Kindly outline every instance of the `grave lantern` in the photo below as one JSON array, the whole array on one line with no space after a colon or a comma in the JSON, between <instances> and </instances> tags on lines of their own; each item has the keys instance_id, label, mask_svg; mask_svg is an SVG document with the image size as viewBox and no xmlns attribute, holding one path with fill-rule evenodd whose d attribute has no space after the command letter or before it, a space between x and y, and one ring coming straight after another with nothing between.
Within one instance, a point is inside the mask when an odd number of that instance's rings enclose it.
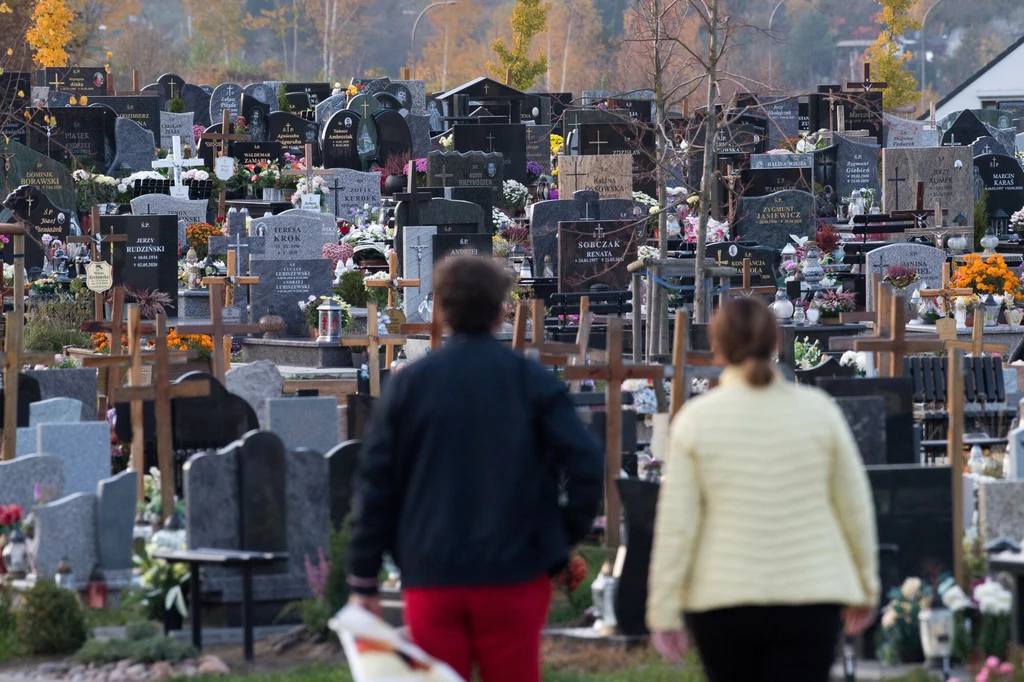
<instances>
[{"instance_id":1,"label":"grave lantern","mask_svg":"<svg viewBox=\"0 0 1024 682\"><path fill-rule=\"evenodd\" d=\"M332 298L327 298L317 309L319 313L319 335L317 339L319 343L338 343L341 339L341 321L342 307Z\"/></svg>"},{"instance_id":2,"label":"grave lantern","mask_svg":"<svg viewBox=\"0 0 1024 682\"><path fill-rule=\"evenodd\" d=\"M1010 218L1008 214L1001 209L997 209L990 217L989 226L989 231L996 236L1001 238L1006 237L1009 233L1009 222Z\"/></svg>"},{"instance_id":3,"label":"grave lantern","mask_svg":"<svg viewBox=\"0 0 1024 682\"><path fill-rule=\"evenodd\" d=\"M781 252L783 271L788 273L789 269L784 266L791 263L794 267L799 264L798 254L794 245L790 243L783 248Z\"/></svg>"},{"instance_id":4,"label":"grave lantern","mask_svg":"<svg viewBox=\"0 0 1024 682\"><path fill-rule=\"evenodd\" d=\"M93 569L87 584L87 604L88 608L96 610L105 608L107 602L108 592L108 584L102 571L98 565Z\"/></svg>"},{"instance_id":5,"label":"grave lantern","mask_svg":"<svg viewBox=\"0 0 1024 682\"><path fill-rule=\"evenodd\" d=\"M927 659L942 659L943 670L948 678L955 626L953 613L946 609L924 609L919 612L919 629L923 652Z\"/></svg>"}]
</instances>

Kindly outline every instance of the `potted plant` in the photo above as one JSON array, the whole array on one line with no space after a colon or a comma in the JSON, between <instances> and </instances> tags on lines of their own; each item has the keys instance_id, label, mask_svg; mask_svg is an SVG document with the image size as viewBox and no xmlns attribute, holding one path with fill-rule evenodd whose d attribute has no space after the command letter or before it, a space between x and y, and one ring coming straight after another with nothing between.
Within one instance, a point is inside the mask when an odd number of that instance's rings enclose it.
<instances>
[{"instance_id":1,"label":"potted plant","mask_svg":"<svg viewBox=\"0 0 1024 682\"><path fill-rule=\"evenodd\" d=\"M515 180L504 180L503 186L502 199L502 208L514 214L522 210L526 205L529 194L527 187Z\"/></svg>"},{"instance_id":2,"label":"potted plant","mask_svg":"<svg viewBox=\"0 0 1024 682\"><path fill-rule=\"evenodd\" d=\"M147 607L149 618L163 622L165 632L180 630L187 612L185 592L189 575L188 565L181 563L171 564L164 560L151 557L156 548L164 547L182 550L185 546L185 531L160 530L153 534L149 543L132 558L139 570L143 599L143 605Z\"/></svg>"},{"instance_id":3,"label":"potted plant","mask_svg":"<svg viewBox=\"0 0 1024 682\"><path fill-rule=\"evenodd\" d=\"M965 262L957 270L953 285L958 288L971 288L975 293L983 296L987 294L1000 295L1017 291L1020 287L1020 280L1007 266L1002 256L996 254L984 259L978 254L967 254L964 258Z\"/></svg>"},{"instance_id":4,"label":"potted plant","mask_svg":"<svg viewBox=\"0 0 1024 682\"><path fill-rule=\"evenodd\" d=\"M382 189L382 194L389 196L404 191L407 186L407 177L409 157L406 153L402 155L390 155L386 158L384 168L385 179Z\"/></svg>"},{"instance_id":5,"label":"potted plant","mask_svg":"<svg viewBox=\"0 0 1024 682\"><path fill-rule=\"evenodd\" d=\"M919 280L919 276L915 266L902 264L895 264L886 268L883 279L883 281L889 284L898 292L905 292L907 288Z\"/></svg>"},{"instance_id":6,"label":"potted plant","mask_svg":"<svg viewBox=\"0 0 1024 682\"><path fill-rule=\"evenodd\" d=\"M988 657L994 656L1003 659L1007 659L1007 649L1010 642L1013 601L1012 593L995 580L987 579L982 583L976 586L973 595L981 615L981 628L978 639L978 646L983 656Z\"/></svg>"},{"instance_id":7,"label":"potted plant","mask_svg":"<svg viewBox=\"0 0 1024 682\"><path fill-rule=\"evenodd\" d=\"M846 292L839 289L832 291L827 290L822 293L821 299L817 302L821 317L820 324L827 325L836 325L840 324L840 314L854 312L856 308L855 294L852 292Z\"/></svg>"},{"instance_id":8,"label":"potted plant","mask_svg":"<svg viewBox=\"0 0 1024 682\"><path fill-rule=\"evenodd\" d=\"M895 588L889 592L889 602L883 610L878 638L877 651L880 659L888 664L907 663L920 663L925 659L920 634L920 611L931 607L933 592L931 586L923 585L920 578L911 577L906 579L900 588Z\"/></svg>"},{"instance_id":9,"label":"potted plant","mask_svg":"<svg viewBox=\"0 0 1024 682\"><path fill-rule=\"evenodd\" d=\"M1003 305L1005 306L1004 314L1007 324L1014 327L1019 326L1024 318L1024 310L1017 305L1017 299L1014 294L1010 293L1004 297Z\"/></svg>"}]
</instances>

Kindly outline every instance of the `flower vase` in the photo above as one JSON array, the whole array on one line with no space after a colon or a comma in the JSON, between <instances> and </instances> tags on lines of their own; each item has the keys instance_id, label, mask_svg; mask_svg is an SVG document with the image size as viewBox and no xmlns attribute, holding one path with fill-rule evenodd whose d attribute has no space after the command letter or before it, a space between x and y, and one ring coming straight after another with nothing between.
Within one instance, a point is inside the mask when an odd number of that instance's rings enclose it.
<instances>
[{"instance_id":1,"label":"flower vase","mask_svg":"<svg viewBox=\"0 0 1024 682\"><path fill-rule=\"evenodd\" d=\"M840 325L841 323L840 318L837 314L836 316L824 316L820 317L819 322L822 325Z\"/></svg>"},{"instance_id":2,"label":"flower vase","mask_svg":"<svg viewBox=\"0 0 1024 682\"><path fill-rule=\"evenodd\" d=\"M1005 310L1005 317L1008 324L1015 327L1020 325L1023 318L1024 320L1024 311L1016 310Z\"/></svg>"},{"instance_id":3,"label":"flower vase","mask_svg":"<svg viewBox=\"0 0 1024 682\"><path fill-rule=\"evenodd\" d=\"M968 311L965 318L965 326L969 328L974 328L974 316L973 311Z\"/></svg>"},{"instance_id":4,"label":"flower vase","mask_svg":"<svg viewBox=\"0 0 1024 682\"><path fill-rule=\"evenodd\" d=\"M403 191L406 189L408 180L406 175L388 175L385 180L382 190L382 195L390 196Z\"/></svg>"},{"instance_id":5,"label":"flower vase","mask_svg":"<svg viewBox=\"0 0 1024 682\"><path fill-rule=\"evenodd\" d=\"M309 325L308 330L309 336L311 340L316 341L319 336L319 331L317 327Z\"/></svg>"},{"instance_id":6,"label":"flower vase","mask_svg":"<svg viewBox=\"0 0 1024 682\"><path fill-rule=\"evenodd\" d=\"M271 188L262 188L262 197L263 201L274 202L281 202L283 198L282 190Z\"/></svg>"}]
</instances>

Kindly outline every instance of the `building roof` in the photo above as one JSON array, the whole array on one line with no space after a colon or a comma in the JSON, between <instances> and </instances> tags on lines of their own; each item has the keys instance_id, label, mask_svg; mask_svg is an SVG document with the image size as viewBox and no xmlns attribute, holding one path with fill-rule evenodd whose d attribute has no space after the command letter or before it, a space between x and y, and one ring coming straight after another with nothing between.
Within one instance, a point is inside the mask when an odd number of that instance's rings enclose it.
<instances>
[{"instance_id":1,"label":"building roof","mask_svg":"<svg viewBox=\"0 0 1024 682\"><path fill-rule=\"evenodd\" d=\"M1024 34L1019 39L1008 47L1002 52L976 72L938 102L934 104L937 111L939 109L962 92L987 72L993 68L1001 61L1009 56L1024 44ZM929 117L929 112L924 112L918 118L918 120L923 120Z\"/></svg>"}]
</instances>

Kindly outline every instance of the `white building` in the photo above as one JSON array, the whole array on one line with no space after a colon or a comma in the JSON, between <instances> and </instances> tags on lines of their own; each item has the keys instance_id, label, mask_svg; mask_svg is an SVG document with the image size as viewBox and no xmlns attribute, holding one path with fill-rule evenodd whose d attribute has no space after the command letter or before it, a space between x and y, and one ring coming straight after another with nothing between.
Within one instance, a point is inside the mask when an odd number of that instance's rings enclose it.
<instances>
[{"instance_id":1,"label":"white building","mask_svg":"<svg viewBox=\"0 0 1024 682\"><path fill-rule=\"evenodd\" d=\"M999 102L1024 102L1024 37L1023 36L936 104L936 120L959 110L972 109L997 108Z\"/></svg>"}]
</instances>

